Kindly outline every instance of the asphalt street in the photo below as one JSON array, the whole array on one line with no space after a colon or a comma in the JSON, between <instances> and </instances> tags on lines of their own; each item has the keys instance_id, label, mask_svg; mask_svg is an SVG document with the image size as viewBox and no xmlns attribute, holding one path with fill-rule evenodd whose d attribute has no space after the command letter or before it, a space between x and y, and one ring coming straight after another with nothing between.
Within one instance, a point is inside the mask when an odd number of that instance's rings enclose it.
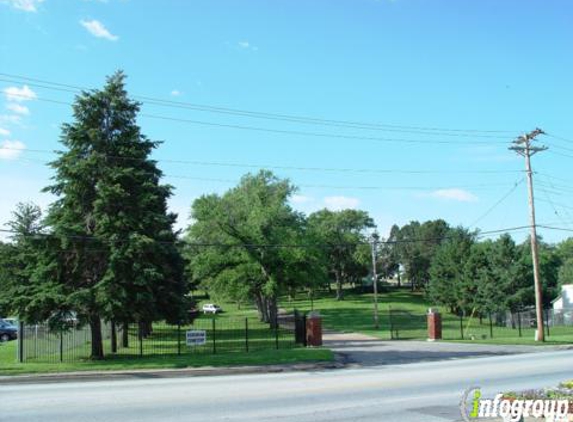
<instances>
[{"instance_id":1,"label":"asphalt street","mask_svg":"<svg viewBox=\"0 0 573 422\"><path fill-rule=\"evenodd\" d=\"M543 351L535 353L392 365L372 365L356 369L249 375L156 379L143 377L128 380L2 385L0 389L3 404L0 414L0 420L8 422L117 422L262 421L290 422L351 421L418 421L431 422L460 420L459 403L463 391L470 386L480 386L485 396L502 391L555 385L562 380L573 378L573 351Z\"/></svg>"}]
</instances>

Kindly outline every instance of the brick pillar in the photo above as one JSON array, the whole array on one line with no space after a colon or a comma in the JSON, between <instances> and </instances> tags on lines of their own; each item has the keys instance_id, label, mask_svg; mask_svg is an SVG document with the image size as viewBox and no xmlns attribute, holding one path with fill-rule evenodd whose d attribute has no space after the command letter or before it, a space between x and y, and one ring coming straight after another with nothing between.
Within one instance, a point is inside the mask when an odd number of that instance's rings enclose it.
<instances>
[{"instance_id":1,"label":"brick pillar","mask_svg":"<svg viewBox=\"0 0 573 422\"><path fill-rule=\"evenodd\" d=\"M322 346L322 329L321 318L318 312L311 312L308 316L306 320L306 330L307 346Z\"/></svg>"},{"instance_id":2,"label":"brick pillar","mask_svg":"<svg viewBox=\"0 0 573 422\"><path fill-rule=\"evenodd\" d=\"M442 325L441 314L437 310L430 308L427 315L428 335L428 341L442 340Z\"/></svg>"}]
</instances>

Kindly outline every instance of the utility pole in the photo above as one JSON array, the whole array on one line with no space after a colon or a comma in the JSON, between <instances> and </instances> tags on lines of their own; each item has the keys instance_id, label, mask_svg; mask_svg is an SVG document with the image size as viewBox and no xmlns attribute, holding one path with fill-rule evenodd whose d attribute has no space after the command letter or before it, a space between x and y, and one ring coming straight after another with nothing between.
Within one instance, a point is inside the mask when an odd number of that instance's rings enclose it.
<instances>
[{"instance_id":1,"label":"utility pole","mask_svg":"<svg viewBox=\"0 0 573 422\"><path fill-rule=\"evenodd\" d=\"M544 134L543 130L536 128L536 129L517 138L509 148L525 158L526 173L528 184L528 192L530 213L531 235L531 249L533 265L534 282L535 290L536 314L537 324L536 341L544 342L543 306L542 297L542 290L539 269L539 262L537 242L535 207L533 185L531 163L531 156L548 148L544 146L537 147L532 145L532 143L538 135Z\"/></svg>"},{"instance_id":2,"label":"utility pole","mask_svg":"<svg viewBox=\"0 0 573 422\"><path fill-rule=\"evenodd\" d=\"M378 300L377 272L376 269L377 253L378 239L378 235L375 231L371 238L372 267L372 275L374 298L374 325L375 329L379 329L379 323Z\"/></svg>"}]
</instances>

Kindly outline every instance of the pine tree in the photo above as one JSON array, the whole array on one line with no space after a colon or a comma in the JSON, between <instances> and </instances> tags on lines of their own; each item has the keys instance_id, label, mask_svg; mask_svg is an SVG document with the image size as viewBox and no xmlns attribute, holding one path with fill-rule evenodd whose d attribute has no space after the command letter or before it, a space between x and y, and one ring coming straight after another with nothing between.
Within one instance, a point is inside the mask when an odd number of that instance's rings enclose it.
<instances>
[{"instance_id":1,"label":"pine tree","mask_svg":"<svg viewBox=\"0 0 573 422\"><path fill-rule=\"evenodd\" d=\"M183 263L176 244L177 239L172 227L176 216L167 212L167 202L172 187L160 184L161 172L149 155L160 143L151 141L141 134L136 118L140 104L129 99L124 86L125 77L121 71L109 77L104 89L85 92L78 96L73 107L74 122L63 125L61 141L66 150L51 165L55 170L54 184L45 189L59 197L51 206L46 221L59 245L58 278L47 276L43 283L55 283L64 289L67 295L68 304L91 328L92 359L103 358L101 319L114 322L147 324L156 319L163 318L174 321L182 316L182 300L185 290L183 275Z\"/></svg>"}]
</instances>

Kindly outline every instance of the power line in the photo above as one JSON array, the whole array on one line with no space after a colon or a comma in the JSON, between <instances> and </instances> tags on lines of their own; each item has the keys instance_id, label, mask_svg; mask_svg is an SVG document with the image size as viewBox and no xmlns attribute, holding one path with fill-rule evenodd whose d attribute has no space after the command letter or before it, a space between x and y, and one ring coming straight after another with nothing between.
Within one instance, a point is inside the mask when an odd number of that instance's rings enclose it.
<instances>
[{"instance_id":1,"label":"power line","mask_svg":"<svg viewBox=\"0 0 573 422\"><path fill-rule=\"evenodd\" d=\"M573 229L571 228L556 227L547 225L539 225L537 226L545 229L561 231L573 232Z\"/></svg>"},{"instance_id":2,"label":"power line","mask_svg":"<svg viewBox=\"0 0 573 422\"><path fill-rule=\"evenodd\" d=\"M569 143L573 143L573 140L563 137L555 135L550 133L548 135L546 132L546 136Z\"/></svg>"},{"instance_id":3,"label":"power line","mask_svg":"<svg viewBox=\"0 0 573 422\"><path fill-rule=\"evenodd\" d=\"M286 243L282 244L246 243L204 242L189 242L184 240L170 241L165 241L150 239L154 242L161 244L171 244L184 245L192 247L222 247L233 248L237 247L244 248L298 248L302 249L325 248L350 247L361 245L369 245L368 240L335 244L323 243ZM13 234L20 237L37 239L48 238L82 240L98 242L106 244L121 243L126 243L131 241L128 239L103 239L93 236L65 234L44 233L22 234L14 230L6 229L0 229L0 233ZM452 238L456 238L456 235L444 236L433 238L403 239L399 240L381 240L377 243L384 244L423 243L437 243ZM477 238L488 236L494 234L513 232L529 228L529 226L512 227L485 231L475 233Z\"/></svg>"},{"instance_id":4,"label":"power line","mask_svg":"<svg viewBox=\"0 0 573 422\"><path fill-rule=\"evenodd\" d=\"M468 142L437 139L436 140L422 139L392 138L369 136L337 134L284 129L277 129L246 125L226 123L210 122L206 121L145 113L139 113L140 117L203 126L246 131L250 131L288 135L305 136L330 139L361 140L386 143L413 144L426 144L430 145L437 144L470 145ZM73 103L39 97L35 97L34 100L42 101L69 106L73 106ZM503 144L506 142L500 141L483 141L473 140L470 144L485 144L489 145L496 144ZM22 94L11 94L9 95L25 98L30 97Z\"/></svg>"},{"instance_id":5,"label":"power line","mask_svg":"<svg viewBox=\"0 0 573 422\"><path fill-rule=\"evenodd\" d=\"M349 190L389 190L393 191L406 190L417 191L432 190L451 189L452 185L442 186L373 186L339 185L317 184L296 184L297 187L306 188L326 189ZM169 174L165 173L161 176L168 178L219 183L238 184L241 180L233 179L209 178L197 176ZM455 188L473 189L477 190L509 186L505 183L480 183L468 185L456 185ZM48 164L51 162L40 160L36 160L32 161L19 158L16 161L34 162L36 164ZM114 156L102 155L102 158L114 158ZM142 172L148 174L156 174L151 172L140 170Z\"/></svg>"},{"instance_id":6,"label":"power line","mask_svg":"<svg viewBox=\"0 0 573 422\"><path fill-rule=\"evenodd\" d=\"M357 129L405 132L433 135L454 136L491 137L490 133L511 133L510 131L469 129L457 129L419 126L386 124L366 122L308 117L297 115L255 111L236 108L223 107L186 102L169 100L149 96L137 95L132 97L141 99L148 103L169 107L183 108L206 112L228 114L246 117L286 121L291 122L322 125L326 126L347 127ZM0 75L11 79L0 79L5 82L16 83L27 83L33 86L67 92L90 91L90 88L55 82L19 75L0 73ZM436 134L431 132L445 132Z\"/></svg>"},{"instance_id":7,"label":"power line","mask_svg":"<svg viewBox=\"0 0 573 422\"><path fill-rule=\"evenodd\" d=\"M568 225L569 225L563 218L559 212L558 212L555 204L551 198L551 197L548 191L549 190L544 187L544 184L540 183L540 188L544 194L547 200L551 206L556 216L560 219L563 224ZM564 209L567 214L568 214L569 218L571 218L571 216L568 211ZM551 181L550 184L551 186Z\"/></svg>"},{"instance_id":8,"label":"power line","mask_svg":"<svg viewBox=\"0 0 573 422\"><path fill-rule=\"evenodd\" d=\"M153 161L167 163L205 166L239 168L261 168L281 170L290 170L316 172L364 173L397 174L511 174L522 173L522 170L434 170L418 169L414 170L398 169L349 168L317 167L290 166L267 164L239 163L211 161L185 160L179 160L159 158L152 158ZM12 147L0 146L0 150L10 150L51 154L55 154L55 151L42 149L33 149L27 148L23 149ZM103 155L108 158L137 161L143 160L142 158L119 155Z\"/></svg>"},{"instance_id":9,"label":"power line","mask_svg":"<svg viewBox=\"0 0 573 422\"><path fill-rule=\"evenodd\" d=\"M506 193L497 201L485 212L469 225L469 227L473 227L479 222L486 217L496 208L510 196L524 180L525 179L521 179L517 181L516 181L509 191Z\"/></svg>"}]
</instances>

